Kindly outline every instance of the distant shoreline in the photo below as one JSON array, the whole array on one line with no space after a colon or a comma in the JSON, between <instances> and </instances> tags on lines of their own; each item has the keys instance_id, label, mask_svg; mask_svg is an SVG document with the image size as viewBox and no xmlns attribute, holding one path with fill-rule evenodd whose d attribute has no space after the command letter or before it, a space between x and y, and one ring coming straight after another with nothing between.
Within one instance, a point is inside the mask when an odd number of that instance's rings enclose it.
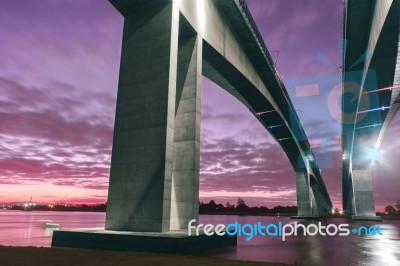
<instances>
[{"instance_id":1,"label":"distant shoreline","mask_svg":"<svg viewBox=\"0 0 400 266\"><path fill-rule=\"evenodd\" d=\"M256 213L240 212L236 213L230 212L200 212L199 215L230 215L235 216L233 215L242 216L258 216L277 217L288 217L295 216L298 214L292 213L279 213L279 216L275 213ZM105 210L84 210L80 209L68 210L33 210L27 211L11 209L0 209L0 211L27 212L82 212L90 212L94 213L105 212ZM382 219L393 220L400 220L400 216L390 216L384 215L380 213L377 213L377 215L382 217ZM351 218L343 215L333 215L331 216L323 216L319 217L322 219L331 218Z\"/></svg>"}]
</instances>

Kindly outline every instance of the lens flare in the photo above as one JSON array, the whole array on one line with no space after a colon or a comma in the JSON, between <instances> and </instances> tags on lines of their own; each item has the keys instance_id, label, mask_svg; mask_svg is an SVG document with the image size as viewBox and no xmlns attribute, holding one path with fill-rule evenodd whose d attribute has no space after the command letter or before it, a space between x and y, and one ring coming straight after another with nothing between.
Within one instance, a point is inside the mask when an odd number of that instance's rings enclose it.
<instances>
[{"instance_id":1,"label":"lens flare","mask_svg":"<svg viewBox=\"0 0 400 266\"><path fill-rule=\"evenodd\" d=\"M374 147L370 147L372 148L367 149L367 153L368 157L371 161L371 163L380 162L382 158L382 154L381 154L380 150Z\"/></svg>"}]
</instances>

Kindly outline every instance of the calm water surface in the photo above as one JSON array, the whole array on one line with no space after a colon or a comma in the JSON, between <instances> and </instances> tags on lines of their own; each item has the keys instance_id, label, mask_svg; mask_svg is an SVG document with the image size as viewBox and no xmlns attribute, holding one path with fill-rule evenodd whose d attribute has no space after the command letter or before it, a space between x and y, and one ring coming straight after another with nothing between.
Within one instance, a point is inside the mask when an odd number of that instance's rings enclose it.
<instances>
[{"instance_id":1,"label":"calm water surface","mask_svg":"<svg viewBox=\"0 0 400 266\"><path fill-rule=\"evenodd\" d=\"M351 235L346 237L337 236L331 237L316 236L312 237L296 236L288 237L286 241L282 241L280 237L256 236L250 241L246 241L244 237L239 237L237 246L199 254L203 256L238 260L268 261L304 265L400 265L400 220L384 220L380 225L383 229L383 236L355 236ZM38 211L30 212L0 210L0 245L23 246L50 246L53 229L46 229L46 222L60 223L62 230L77 228L104 227L105 213L71 212L42 212ZM203 215L199 218L201 223L226 224L233 222L246 223L256 223L260 221L265 224L278 222L275 217L240 216L217 216ZM329 224L350 223L350 228L364 225L369 226L375 224L366 222L354 223L345 219L322 219L324 225ZM294 222L288 218L281 216L280 220L283 224Z\"/></svg>"}]
</instances>

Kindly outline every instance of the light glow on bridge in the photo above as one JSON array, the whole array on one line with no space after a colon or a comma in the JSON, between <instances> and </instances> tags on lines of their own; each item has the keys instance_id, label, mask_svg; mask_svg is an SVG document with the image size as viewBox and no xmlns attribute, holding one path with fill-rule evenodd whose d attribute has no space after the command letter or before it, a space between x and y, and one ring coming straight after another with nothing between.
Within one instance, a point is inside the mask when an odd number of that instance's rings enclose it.
<instances>
[{"instance_id":1,"label":"light glow on bridge","mask_svg":"<svg viewBox=\"0 0 400 266\"><path fill-rule=\"evenodd\" d=\"M290 140L294 138L290 137L285 137L287 138L281 138L277 140L279 141Z\"/></svg>"},{"instance_id":2,"label":"light glow on bridge","mask_svg":"<svg viewBox=\"0 0 400 266\"><path fill-rule=\"evenodd\" d=\"M286 126L286 124L277 124L279 125L274 125L267 127L270 129L280 127Z\"/></svg>"},{"instance_id":3,"label":"light glow on bridge","mask_svg":"<svg viewBox=\"0 0 400 266\"><path fill-rule=\"evenodd\" d=\"M199 30L202 35L204 35L205 25L206 21L205 12L205 1L203 0L196 0L196 8L198 12L198 22Z\"/></svg>"},{"instance_id":4,"label":"light glow on bridge","mask_svg":"<svg viewBox=\"0 0 400 266\"><path fill-rule=\"evenodd\" d=\"M258 116L269 113L276 112L276 110L272 110L268 111L256 112L255 115L259 115Z\"/></svg>"},{"instance_id":5,"label":"light glow on bridge","mask_svg":"<svg viewBox=\"0 0 400 266\"><path fill-rule=\"evenodd\" d=\"M374 147L369 147L366 151L368 157L372 164L376 162L380 162L382 158L382 155L380 150Z\"/></svg>"},{"instance_id":6,"label":"light glow on bridge","mask_svg":"<svg viewBox=\"0 0 400 266\"><path fill-rule=\"evenodd\" d=\"M363 91L363 94L367 94L375 92L385 91L386 90L390 90L399 89L400 87L400 86L388 86L390 87L381 88L376 90L368 91Z\"/></svg>"},{"instance_id":7,"label":"light glow on bridge","mask_svg":"<svg viewBox=\"0 0 400 266\"><path fill-rule=\"evenodd\" d=\"M361 129L373 127L376 128L374 127L382 126L382 124L378 124L374 123L375 124L360 127L355 128L357 129Z\"/></svg>"},{"instance_id":8,"label":"light glow on bridge","mask_svg":"<svg viewBox=\"0 0 400 266\"><path fill-rule=\"evenodd\" d=\"M381 106L383 107L366 110L360 111L359 110L358 114L371 112L378 111L386 111L384 110L389 109L392 107L390 106Z\"/></svg>"}]
</instances>

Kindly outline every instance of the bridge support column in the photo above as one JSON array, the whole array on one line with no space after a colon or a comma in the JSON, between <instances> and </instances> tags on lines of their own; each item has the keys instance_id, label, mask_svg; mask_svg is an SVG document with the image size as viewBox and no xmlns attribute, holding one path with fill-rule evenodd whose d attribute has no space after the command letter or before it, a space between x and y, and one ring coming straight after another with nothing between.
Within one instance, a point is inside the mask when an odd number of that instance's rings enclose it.
<instances>
[{"instance_id":1,"label":"bridge support column","mask_svg":"<svg viewBox=\"0 0 400 266\"><path fill-rule=\"evenodd\" d=\"M173 4L166 1L152 1L133 8L125 8L125 2L121 1L114 5L125 16L122 49L114 133L110 175L110 180L105 228L109 230L124 231L163 232L170 230L171 200L171 181L172 183L176 99L179 17L179 11ZM185 120L178 117L179 121Z\"/></svg>"},{"instance_id":2,"label":"bridge support column","mask_svg":"<svg viewBox=\"0 0 400 266\"><path fill-rule=\"evenodd\" d=\"M323 199L316 183L312 183L311 185L312 191L312 197L313 201L312 204L312 213L314 216L318 216L323 213L323 208L324 202L323 204Z\"/></svg>"},{"instance_id":3,"label":"bridge support column","mask_svg":"<svg viewBox=\"0 0 400 266\"><path fill-rule=\"evenodd\" d=\"M354 208L354 204L353 185L353 179L351 175L351 174L350 170L349 173L347 177L343 179L342 189L343 193L342 197L343 201L343 208L345 213L348 214L353 214L355 213Z\"/></svg>"},{"instance_id":4,"label":"bridge support column","mask_svg":"<svg viewBox=\"0 0 400 266\"><path fill-rule=\"evenodd\" d=\"M311 216L314 217L318 217L319 213L317 202L317 198L316 200L317 194L315 194L313 189L311 186L310 193L311 209Z\"/></svg>"},{"instance_id":5,"label":"bridge support column","mask_svg":"<svg viewBox=\"0 0 400 266\"><path fill-rule=\"evenodd\" d=\"M382 219L378 216L376 216L374 199L372 185L372 180L370 166L367 170L354 170L354 168L352 172L354 197L354 215L352 216L353 220L378 220Z\"/></svg>"},{"instance_id":6,"label":"bridge support column","mask_svg":"<svg viewBox=\"0 0 400 266\"><path fill-rule=\"evenodd\" d=\"M318 216L329 214L331 213L332 207L326 200L322 192L317 184L312 184L312 186L316 200L317 204Z\"/></svg>"},{"instance_id":7,"label":"bridge support column","mask_svg":"<svg viewBox=\"0 0 400 266\"><path fill-rule=\"evenodd\" d=\"M178 71L177 82L176 107L174 141L174 156L172 182L171 207L171 230L187 229L189 220L196 219L198 222L199 180L200 142L201 99L202 59L202 40L200 36L194 35L185 37L179 39Z\"/></svg>"},{"instance_id":8,"label":"bridge support column","mask_svg":"<svg viewBox=\"0 0 400 266\"><path fill-rule=\"evenodd\" d=\"M316 208L315 203L315 201L313 193L310 184L310 176L308 172L296 172L296 179L297 201L297 205L298 211L297 216L293 217L294 218L310 218L314 217L313 212L313 203Z\"/></svg>"}]
</instances>

